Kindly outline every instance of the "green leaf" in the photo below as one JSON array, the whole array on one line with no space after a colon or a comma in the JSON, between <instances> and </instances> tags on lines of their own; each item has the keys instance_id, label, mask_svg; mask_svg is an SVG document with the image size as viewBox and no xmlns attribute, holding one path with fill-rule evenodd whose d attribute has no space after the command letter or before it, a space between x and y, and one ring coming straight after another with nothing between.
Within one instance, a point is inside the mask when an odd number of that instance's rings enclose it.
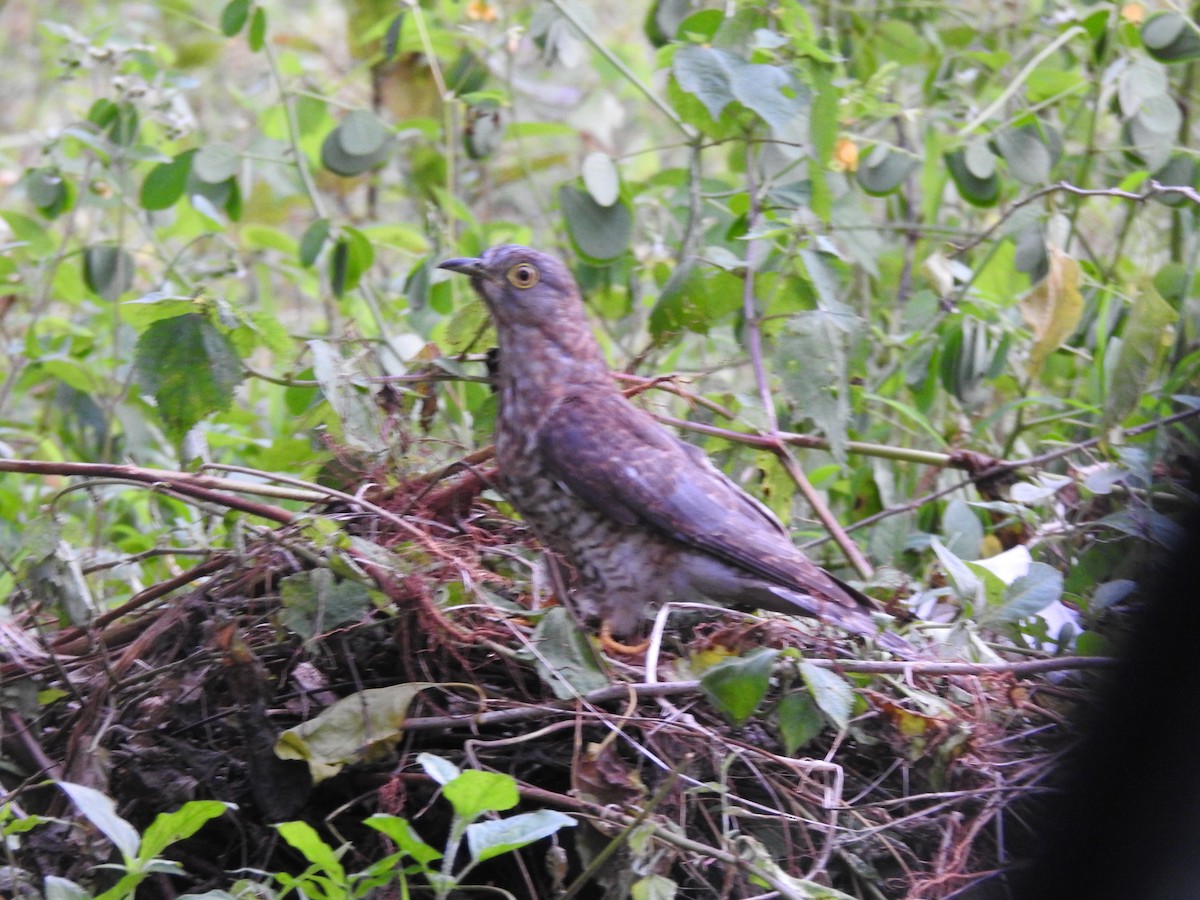
<instances>
[{"instance_id":1,"label":"green leaf","mask_svg":"<svg viewBox=\"0 0 1200 900\"><path fill-rule=\"evenodd\" d=\"M55 218L67 208L72 193L69 184L58 170L48 167L30 170L21 181L30 200L46 218Z\"/></svg>"},{"instance_id":2,"label":"green leaf","mask_svg":"<svg viewBox=\"0 0 1200 900\"><path fill-rule=\"evenodd\" d=\"M536 664L539 675L559 699L570 699L608 685L609 680L601 669L593 648L567 611L560 606L548 609L539 622L531 639L538 652Z\"/></svg>"},{"instance_id":3,"label":"green leaf","mask_svg":"<svg viewBox=\"0 0 1200 900\"><path fill-rule=\"evenodd\" d=\"M115 146L122 147L131 147L137 139L140 125L140 116L136 107L130 101L122 101L118 103L103 98L94 102L89 110L88 120L98 127Z\"/></svg>"},{"instance_id":4,"label":"green leaf","mask_svg":"<svg viewBox=\"0 0 1200 900\"><path fill-rule=\"evenodd\" d=\"M27 244L30 252L37 256L45 256L53 252L55 245L49 234L43 226L35 220L23 214L7 210L0 210L0 219L4 220L12 231L16 241Z\"/></svg>"},{"instance_id":5,"label":"green leaf","mask_svg":"<svg viewBox=\"0 0 1200 900\"><path fill-rule=\"evenodd\" d=\"M980 555L984 534L983 527L976 514L966 502L959 498L954 498L947 504L943 514L942 529L947 550L960 559L975 558Z\"/></svg>"},{"instance_id":6,"label":"green leaf","mask_svg":"<svg viewBox=\"0 0 1200 900\"><path fill-rule=\"evenodd\" d=\"M250 6L250 0L230 0L222 10L220 18L220 27L223 34L227 37L233 37L242 29L248 17Z\"/></svg>"},{"instance_id":7,"label":"green leaf","mask_svg":"<svg viewBox=\"0 0 1200 900\"><path fill-rule=\"evenodd\" d=\"M568 185L562 185L559 191L559 200L572 244L578 253L588 261L599 265L615 259L627 251L631 243L633 231L633 219L631 211L625 203L619 200L608 207L601 206L587 193Z\"/></svg>"},{"instance_id":8,"label":"green leaf","mask_svg":"<svg viewBox=\"0 0 1200 900\"><path fill-rule=\"evenodd\" d=\"M214 142L199 149L192 162L192 172L200 181L210 184L218 184L228 180L237 174L241 159L240 153L233 145L223 142Z\"/></svg>"},{"instance_id":9,"label":"green leaf","mask_svg":"<svg viewBox=\"0 0 1200 900\"><path fill-rule=\"evenodd\" d=\"M786 755L794 756L796 752L818 736L824 726L824 719L811 693L794 691L785 695L780 701L776 709L777 720Z\"/></svg>"},{"instance_id":10,"label":"green leaf","mask_svg":"<svg viewBox=\"0 0 1200 900\"><path fill-rule=\"evenodd\" d=\"M266 12L262 7L256 7L253 13L247 39L251 51L256 53L261 51L264 45L267 25Z\"/></svg>"},{"instance_id":11,"label":"green leaf","mask_svg":"<svg viewBox=\"0 0 1200 900\"><path fill-rule=\"evenodd\" d=\"M967 149L959 149L944 156L947 167L961 196L974 205L983 207L994 206L998 199L1000 190L1000 182L994 171L984 176L977 175L968 163ZM977 151L972 158L975 168L984 169Z\"/></svg>"},{"instance_id":12,"label":"green leaf","mask_svg":"<svg viewBox=\"0 0 1200 900\"><path fill-rule=\"evenodd\" d=\"M228 810L237 809L234 804L213 800L194 800L186 803L177 810L158 814L143 833L139 855L139 859L146 862L156 857L168 846L192 836L210 820L220 816Z\"/></svg>"},{"instance_id":13,"label":"green leaf","mask_svg":"<svg viewBox=\"0 0 1200 900\"><path fill-rule=\"evenodd\" d=\"M874 196L883 196L897 189L914 172L920 168L921 160L915 154L880 144L869 150L860 161L856 176L859 185L868 193Z\"/></svg>"},{"instance_id":14,"label":"green leaf","mask_svg":"<svg viewBox=\"0 0 1200 900\"><path fill-rule=\"evenodd\" d=\"M191 313L197 308L197 302L194 298L171 295L156 291L133 300L124 301L119 307L122 320L140 332L147 326L159 320L174 318Z\"/></svg>"},{"instance_id":15,"label":"green leaf","mask_svg":"<svg viewBox=\"0 0 1200 900\"><path fill-rule=\"evenodd\" d=\"M506 774L470 769L461 772L459 776L444 785L443 794L454 808L456 816L465 822L471 822L484 813L504 811L515 807L520 799L515 780Z\"/></svg>"},{"instance_id":16,"label":"green leaf","mask_svg":"<svg viewBox=\"0 0 1200 900\"><path fill-rule=\"evenodd\" d=\"M349 113L337 129L338 142L347 155L362 157L376 153L388 140L390 135L388 130L374 113L364 110L356 110Z\"/></svg>"},{"instance_id":17,"label":"green leaf","mask_svg":"<svg viewBox=\"0 0 1200 900\"><path fill-rule=\"evenodd\" d=\"M125 860L131 862L137 859L140 839L136 829L117 814L115 803L110 797L93 788L68 782L57 782L58 786L64 791L83 815L112 842Z\"/></svg>"},{"instance_id":18,"label":"green leaf","mask_svg":"<svg viewBox=\"0 0 1200 900\"><path fill-rule=\"evenodd\" d=\"M197 150L193 149L179 154L170 162L157 164L148 174L143 183L140 195L140 205L147 210L164 210L175 204L184 194Z\"/></svg>"},{"instance_id":19,"label":"green leaf","mask_svg":"<svg viewBox=\"0 0 1200 900\"><path fill-rule=\"evenodd\" d=\"M778 654L776 649L760 648L745 656L724 660L708 669L700 679L701 688L713 703L737 725L744 723L755 712L768 690L773 663Z\"/></svg>"},{"instance_id":20,"label":"green leaf","mask_svg":"<svg viewBox=\"0 0 1200 900\"><path fill-rule=\"evenodd\" d=\"M328 237L330 230L330 220L326 218L320 218L313 222L305 231L301 238L299 246L299 262L305 268L309 268L314 264Z\"/></svg>"},{"instance_id":21,"label":"green leaf","mask_svg":"<svg viewBox=\"0 0 1200 900\"><path fill-rule=\"evenodd\" d=\"M766 122L777 139L798 144L804 144L808 138L808 119L809 99L807 91L793 81L788 72L779 67L762 64L753 64L727 50L688 44L679 48L674 57L672 73L680 87L700 100L714 121L718 120L726 106L735 101L752 111Z\"/></svg>"},{"instance_id":22,"label":"green leaf","mask_svg":"<svg viewBox=\"0 0 1200 900\"><path fill-rule=\"evenodd\" d=\"M355 581L335 579L333 572L326 568L319 568L284 577L280 582L280 595L282 607L281 623L306 640L344 623L358 621L368 611L374 608L370 592L365 585Z\"/></svg>"},{"instance_id":23,"label":"green leaf","mask_svg":"<svg viewBox=\"0 0 1200 900\"><path fill-rule=\"evenodd\" d=\"M345 881L345 871L335 851L325 842L311 825L302 821L277 823L275 826L281 837L322 873L333 878L340 883Z\"/></svg>"},{"instance_id":24,"label":"green leaf","mask_svg":"<svg viewBox=\"0 0 1200 900\"><path fill-rule=\"evenodd\" d=\"M1042 185L1048 181L1054 160L1050 148L1042 138L1039 129L1033 125L1025 127L1005 129L994 136L992 143L996 151L1007 163L1010 171L1017 180L1030 185Z\"/></svg>"},{"instance_id":25,"label":"green leaf","mask_svg":"<svg viewBox=\"0 0 1200 900\"><path fill-rule=\"evenodd\" d=\"M944 546L936 536L931 536L930 544L943 568L950 579L960 597L969 602L979 605L984 599L984 587L980 578L965 562Z\"/></svg>"},{"instance_id":26,"label":"green leaf","mask_svg":"<svg viewBox=\"0 0 1200 900\"><path fill-rule=\"evenodd\" d=\"M651 874L638 879L630 888L630 900L675 900L678 892L678 885L671 879L661 875Z\"/></svg>"},{"instance_id":27,"label":"green leaf","mask_svg":"<svg viewBox=\"0 0 1200 900\"><path fill-rule=\"evenodd\" d=\"M1172 341L1173 328L1178 316L1151 285L1146 284L1141 290L1129 314L1124 330L1116 364L1112 374L1104 412L1104 429L1117 425L1137 407L1166 350Z\"/></svg>"},{"instance_id":28,"label":"green leaf","mask_svg":"<svg viewBox=\"0 0 1200 900\"><path fill-rule=\"evenodd\" d=\"M619 197L619 177L612 159L608 154L596 151L589 154L583 161L581 174L586 188L592 199L601 207L611 207Z\"/></svg>"},{"instance_id":29,"label":"green leaf","mask_svg":"<svg viewBox=\"0 0 1200 900\"><path fill-rule=\"evenodd\" d=\"M426 843L414 832L410 823L401 817L380 814L376 813L364 820L364 824L379 831L389 837L397 846L399 850L411 857L423 867L443 857L442 853Z\"/></svg>"},{"instance_id":30,"label":"green leaf","mask_svg":"<svg viewBox=\"0 0 1200 900\"><path fill-rule=\"evenodd\" d=\"M389 753L402 736L411 703L418 693L433 685L426 682L414 682L364 690L339 700L315 717L283 732L275 745L275 754L282 759L300 759L307 763L315 783L336 775L346 764L380 757Z\"/></svg>"},{"instance_id":31,"label":"green leaf","mask_svg":"<svg viewBox=\"0 0 1200 900\"><path fill-rule=\"evenodd\" d=\"M326 136L321 148L322 165L335 174L345 177L354 177L365 173L383 164L389 157L394 146L393 133L372 113L365 110L354 110Z\"/></svg>"},{"instance_id":32,"label":"green leaf","mask_svg":"<svg viewBox=\"0 0 1200 900\"><path fill-rule=\"evenodd\" d=\"M244 376L242 363L228 338L200 315L194 313L153 322L139 338L135 350L135 362L143 388L155 398L159 415L172 439L181 440L189 429L210 413L228 409L232 402L234 389Z\"/></svg>"},{"instance_id":33,"label":"green leaf","mask_svg":"<svg viewBox=\"0 0 1200 900\"><path fill-rule=\"evenodd\" d=\"M1148 52L1157 60L1168 63L1185 61L1200 58L1200 38L1195 25L1177 11L1155 13L1142 24L1140 36Z\"/></svg>"},{"instance_id":34,"label":"green leaf","mask_svg":"<svg viewBox=\"0 0 1200 900\"><path fill-rule=\"evenodd\" d=\"M777 369L784 382L788 398L796 405L798 415L811 418L830 443L830 450L836 460L846 462L847 427L850 415L850 393L848 363L850 341L860 324L856 317L824 310L817 310L792 317L785 332L780 336L775 360Z\"/></svg>"},{"instance_id":35,"label":"green leaf","mask_svg":"<svg viewBox=\"0 0 1200 900\"><path fill-rule=\"evenodd\" d=\"M474 823L466 828L467 844L473 861L478 863L521 848L556 833L563 827L572 827L577 824L569 815L553 810L544 809L505 818Z\"/></svg>"},{"instance_id":36,"label":"green leaf","mask_svg":"<svg viewBox=\"0 0 1200 900\"><path fill-rule=\"evenodd\" d=\"M71 880L57 876L47 875L43 882L43 888L44 900L92 900L93 895L82 887Z\"/></svg>"},{"instance_id":37,"label":"green leaf","mask_svg":"<svg viewBox=\"0 0 1200 900\"><path fill-rule=\"evenodd\" d=\"M1016 579L1006 588L1000 606L986 608L978 617L978 624L982 627L996 627L1001 625L1014 624L1027 617L1034 615L1060 598L1063 591L1064 578L1060 571L1044 563L1032 562L1028 573Z\"/></svg>"},{"instance_id":38,"label":"green leaf","mask_svg":"<svg viewBox=\"0 0 1200 900\"><path fill-rule=\"evenodd\" d=\"M369 240L358 230L344 225L331 255L330 262L330 275L331 289L336 297L341 298L348 291L357 287L363 274L370 268L374 258L374 249Z\"/></svg>"},{"instance_id":39,"label":"green leaf","mask_svg":"<svg viewBox=\"0 0 1200 900\"><path fill-rule=\"evenodd\" d=\"M834 723L840 729L844 729L848 726L854 703L854 690L846 680L835 672L814 665L808 662L800 662L800 673L817 705Z\"/></svg>"},{"instance_id":40,"label":"green leaf","mask_svg":"<svg viewBox=\"0 0 1200 900\"><path fill-rule=\"evenodd\" d=\"M134 260L122 247L106 244L86 246L83 251L83 263L84 279L88 288L105 300L115 301L133 286Z\"/></svg>"},{"instance_id":41,"label":"green leaf","mask_svg":"<svg viewBox=\"0 0 1200 900\"><path fill-rule=\"evenodd\" d=\"M724 318L742 307L740 279L726 271L699 264L695 257L690 257L676 267L662 289L650 315L650 330L656 341L683 330L706 334Z\"/></svg>"}]
</instances>

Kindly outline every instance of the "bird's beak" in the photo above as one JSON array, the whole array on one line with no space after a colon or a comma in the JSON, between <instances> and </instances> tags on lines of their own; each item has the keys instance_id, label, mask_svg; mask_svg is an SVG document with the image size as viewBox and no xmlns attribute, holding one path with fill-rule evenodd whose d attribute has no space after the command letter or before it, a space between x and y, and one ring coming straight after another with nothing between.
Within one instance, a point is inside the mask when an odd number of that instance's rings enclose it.
<instances>
[{"instance_id":1,"label":"bird's beak","mask_svg":"<svg viewBox=\"0 0 1200 900\"><path fill-rule=\"evenodd\" d=\"M437 267L472 277L485 279L489 277L482 258L453 258L442 261Z\"/></svg>"}]
</instances>

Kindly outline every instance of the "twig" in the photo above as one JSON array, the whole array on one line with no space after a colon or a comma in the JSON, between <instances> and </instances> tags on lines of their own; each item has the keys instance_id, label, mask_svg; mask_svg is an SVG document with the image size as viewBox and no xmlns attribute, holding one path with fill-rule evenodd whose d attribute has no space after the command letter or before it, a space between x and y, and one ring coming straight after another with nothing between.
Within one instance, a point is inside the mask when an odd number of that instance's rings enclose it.
<instances>
[{"instance_id":1,"label":"twig","mask_svg":"<svg viewBox=\"0 0 1200 900\"><path fill-rule=\"evenodd\" d=\"M1022 208L1048 195L1061 192L1083 197L1108 197L1127 200L1137 203L1144 203L1157 196L1168 194L1179 194L1196 204L1200 204L1200 191L1190 186L1180 185L1164 185L1151 178L1146 190L1139 193L1116 188L1088 189L1079 187L1063 181L1039 189L1008 206L1004 213L996 222L964 244L956 245L951 255L958 256L988 240L1009 219Z\"/></svg>"},{"instance_id":2,"label":"twig","mask_svg":"<svg viewBox=\"0 0 1200 900\"><path fill-rule=\"evenodd\" d=\"M1116 667L1120 661L1113 657L1063 657L1013 662L981 663L930 661L868 661L813 659L805 661L817 667L851 674L947 676L982 675L1009 675L1025 677L1057 671L1094 670ZM408 719L403 726L406 732L450 730L456 728L475 728L540 718L551 712L572 716L578 714L574 702L557 702L522 706L472 714L419 717ZM663 683L618 684L596 690L582 696L586 703L596 705L626 699L631 691L642 699L696 695L700 693L700 682L696 680Z\"/></svg>"}]
</instances>

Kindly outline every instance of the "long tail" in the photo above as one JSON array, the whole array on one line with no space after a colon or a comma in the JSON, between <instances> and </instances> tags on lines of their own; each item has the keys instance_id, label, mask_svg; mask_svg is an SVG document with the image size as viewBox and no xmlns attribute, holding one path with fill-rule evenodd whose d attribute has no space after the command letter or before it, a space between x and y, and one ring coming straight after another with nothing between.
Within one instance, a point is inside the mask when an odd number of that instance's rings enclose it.
<instances>
[{"instance_id":1,"label":"long tail","mask_svg":"<svg viewBox=\"0 0 1200 900\"><path fill-rule=\"evenodd\" d=\"M920 659L920 654L914 646L895 633L880 630L868 612L783 587L772 586L768 591L782 603L761 603L763 607L786 613L808 616L837 626L848 632L872 639L880 647L905 660Z\"/></svg>"}]
</instances>

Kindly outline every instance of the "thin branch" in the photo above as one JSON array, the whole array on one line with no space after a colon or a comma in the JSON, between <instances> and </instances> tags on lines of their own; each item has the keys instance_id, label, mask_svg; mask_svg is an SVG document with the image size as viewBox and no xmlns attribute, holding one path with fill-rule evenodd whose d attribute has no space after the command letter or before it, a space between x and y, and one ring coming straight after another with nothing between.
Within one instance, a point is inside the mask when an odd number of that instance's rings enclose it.
<instances>
[{"instance_id":1,"label":"thin branch","mask_svg":"<svg viewBox=\"0 0 1200 900\"><path fill-rule=\"evenodd\" d=\"M1010 205L996 222L966 243L956 246L951 255L958 256L985 242L1019 210L1046 196L1060 192L1082 197L1106 197L1144 203L1156 197L1177 193L1200 206L1200 191L1193 187L1184 185L1164 185L1151 178L1147 189L1139 193L1116 188L1090 189L1077 187L1065 181L1041 188Z\"/></svg>"}]
</instances>

